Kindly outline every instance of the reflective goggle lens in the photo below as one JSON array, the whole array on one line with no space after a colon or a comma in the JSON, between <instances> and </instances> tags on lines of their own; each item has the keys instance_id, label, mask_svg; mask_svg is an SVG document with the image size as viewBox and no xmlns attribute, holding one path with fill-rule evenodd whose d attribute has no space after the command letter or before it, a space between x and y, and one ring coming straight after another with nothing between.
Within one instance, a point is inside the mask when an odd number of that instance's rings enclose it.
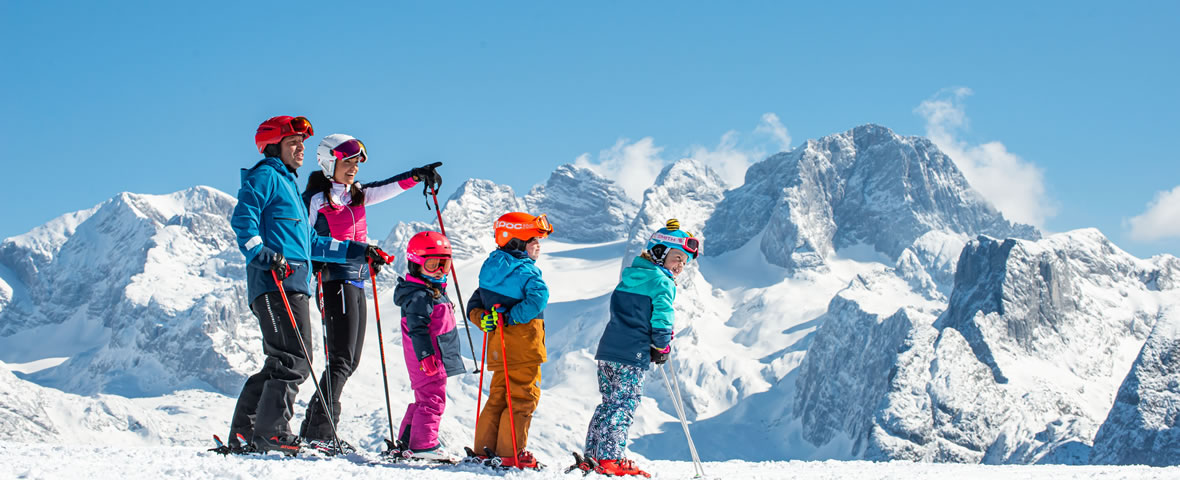
<instances>
[{"instance_id":1,"label":"reflective goggle lens","mask_svg":"<svg viewBox=\"0 0 1180 480\"><path fill-rule=\"evenodd\" d=\"M700 248L700 241L696 238L690 237L685 239L683 245L686 251L692 254L694 258L698 255Z\"/></svg>"},{"instance_id":2,"label":"reflective goggle lens","mask_svg":"<svg viewBox=\"0 0 1180 480\"><path fill-rule=\"evenodd\" d=\"M539 230L543 231L547 233L552 233L553 229L551 225L547 219L547 214L543 214L535 218L535 224Z\"/></svg>"},{"instance_id":3,"label":"reflective goggle lens","mask_svg":"<svg viewBox=\"0 0 1180 480\"><path fill-rule=\"evenodd\" d=\"M450 271L451 259L447 258L427 258L422 266L424 271L430 273L434 273L440 271Z\"/></svg>"},{"instance_id":4,"label":"reflective goggle lens","mask_svg":"<svg viewBox=\"0 0 1180 480\"><path fill-rule=\"evenodd\" d=\"M362 156L361 162L364 162L367 158L367 153L363 144L360 140L352 139L341 144L332 150L332 152L338 160L345 160L360 155Z\"/></svg>"},{"instance_id":5,"label":"reflective goggle lens","mask_svg":"<svg viewBox=\"0 0 1180 480\"><path fill-rule=\"evenodd\" d=\"M288 125L284 128L282 133L285 135L296 134L301 134L307 136L314 135L314 130L309 120L306 117L300 116L292 119Z\"/></svg>"}]
</instances>

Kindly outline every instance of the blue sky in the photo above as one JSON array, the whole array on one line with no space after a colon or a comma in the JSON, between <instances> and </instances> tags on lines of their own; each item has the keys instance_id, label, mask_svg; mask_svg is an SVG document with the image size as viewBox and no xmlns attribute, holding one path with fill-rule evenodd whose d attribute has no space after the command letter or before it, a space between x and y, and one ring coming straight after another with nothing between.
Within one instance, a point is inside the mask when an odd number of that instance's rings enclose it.
<instances>
[{"instance_id":1,"label":"blue sky","mask_svg":"<svg viewBox=\"0 0 1180 480\"><path fill-rule=\"evenodd\" d=\"M1048 232L1095 226L1136 256L1180 252L1180 155L1176 149L1180 96L1177 92L1180 2L810 2L413 2L230 2L8 2L0 3L1 143L15 198L27 199L5 213L0 238L20 234L65 212L91 207L119 192L168 193L201 183L235 194L239 169L259 159L251 137L259 121L277 114L306 114L320 133L308 143L310 155L322 134L342 132L364 139L373 157L360 171L361 180L382 178L430 161L443 161L446 194L465 178L488 178L525 192L560 164L578 161L619 177L619 169L695 156L734 173L766 153L866 123L880 123L902 134L934 136L961 156L1007 215L1034 219ZM414 192L371 210L370 233L381 239L398 220L425 219L422 197Z\"/></svg>"}]
</instances>

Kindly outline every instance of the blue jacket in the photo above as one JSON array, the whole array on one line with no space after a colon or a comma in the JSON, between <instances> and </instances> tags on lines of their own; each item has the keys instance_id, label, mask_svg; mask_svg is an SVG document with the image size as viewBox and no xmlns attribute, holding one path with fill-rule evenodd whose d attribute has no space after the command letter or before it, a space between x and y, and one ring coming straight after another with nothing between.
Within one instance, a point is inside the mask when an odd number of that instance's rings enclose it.
<instances>
[{"instance_id":1,"label":"blue jacket","mask_svg":"<svg viewBox=\"0 0 1180 480\"><path fill-rule=\"evenodd\" d=\"M506 355L502 357L500 348L487 348L485 363L490 370L499 371L506 368L511 369L518 366L539 365L547 360L543 311L547 305L549 294L540 270L523 251L494 250L482 266L479 277L480 285L467 305L468 320L478 325L480 316L500 303L500 315L504 322L503 334L506 342L504 349Z\"/></svg>"},{"instance_id":2,"label":"blue jacket","mask_svg":"<svg viewBox=\"0 0 1180 480\"><path fill-rule=\"evenodd\" d=\"M630 267L623 270L621 280L612 294L610 306L610 318L601 337L595 359L608 361L647 368L651 360L650 347L662 349L669 345L673 335L673 325L674 311L672 305L676 291L676 286L671 276L646 259L637 256Z\"/></svg>"},{"instance_id":3,"label":"blue jacket","mask_svg":"<svg viewBox=\"0 0 1180 480\"><path fill-rule=\"evenodd\" d=\"M524 251L509 251L498 249L491 253L482 266L479 276L479 287L466 307L469 313L476 309L490 310L494 304L500 304L503 309L501 315L508 325L525 324L536 318L543 318L543 311L547 305L549 293L540 270Z\"/></svg>"},{"instance_id":4,"label":"blue jacket","mask_svg":"<svg viewBox=\"0 0 1180 480\"><path fill-rule=\"evenodd\" d=\"M247 293L251 303L260 295L278 289L271 274L269 265L276 252L283 254L294 273L283 281L284 290L311 295L310 260L341 264L351 258L363 257L367 245L359 242L339 241L313 234L308 221L308 213L295 183L295 173L277 158L268 156L249 169L242 169L238 201L230 220L239 248L247 260Z\"/></svg>"}]
</instances>

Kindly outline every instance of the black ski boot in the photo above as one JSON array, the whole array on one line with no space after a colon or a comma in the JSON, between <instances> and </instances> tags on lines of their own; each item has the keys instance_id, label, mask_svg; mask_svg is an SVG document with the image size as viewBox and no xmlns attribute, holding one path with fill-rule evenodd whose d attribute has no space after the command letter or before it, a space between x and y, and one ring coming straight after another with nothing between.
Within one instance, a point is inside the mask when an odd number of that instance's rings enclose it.
<instances>
[{"instance_id":1,"label":"black ski boot","mask_svg":"<svg viewBox=\"0 0 1180 480\"><path fill-rule=\"evenodd\" d=\"M255 436L252 442L254 449L262 453L276 451L288 456L296 456L300 453L302 440L298 436L291 434L283 434L269 437Z\"/></svg>"}]
</instances>

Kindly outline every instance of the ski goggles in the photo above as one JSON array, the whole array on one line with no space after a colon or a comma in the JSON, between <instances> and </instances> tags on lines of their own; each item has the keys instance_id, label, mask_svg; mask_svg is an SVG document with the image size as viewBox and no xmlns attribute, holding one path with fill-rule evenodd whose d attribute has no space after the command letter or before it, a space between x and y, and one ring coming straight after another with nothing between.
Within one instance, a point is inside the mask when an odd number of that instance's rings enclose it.
<instances>
[{"instance_id":1,"label":"ski goggles","mask_svg":"<svg viewBox=\"0 0 1180 480\"><path fill-rule=\"evenodd\" d=\"M553 227L549 222L547 218L547 214L542 214L537 217L536 216L533 222L534 228L547 234L551 234L553 231Z\"/></svg>"},{"instance_id":2,"label":"ski goggles","mask_svg":"<svg viewBox=\"0 0 1180 480\"><path fill-rule=\"evenodd\" d=\"M422 268L422 270L428 273L435 273L441 271L445 272L450 270L452 262L451 257L423 257L412 253L408 253L408 258L411 262L419 264Z\"/></svg>"},{"instance_id":3,"label":"ski goggles","mask_svg":"<svg viewBox=\"0 0 1180 480\"><path fill-rule=\"evenodd\" d=\"M337 146L333 149L331 151L337 160L346 160L357 156L361 156L360 162L364 163L367 158L367 153L364 145L359 139L351 139Z\"/></svg>"},{"instance_id":4,"label":"ski goggles","mask_svg":"<svg viewBox=\"0 0 1180 480\"><path fill-rule=\"evenodd\" d=\"M695 259L699 255L701 242L696 237L680 237L658 233L653 235L652 239L667 244L672 244L681 248Z\"/></svg>"},{"instance_id":5,"label":"ski goggles","mask_svg":"<svg viewBox=\"0 0 1180 480\"><path fill-rule=\"evenodd\" d=\"M299 116L293 118L289 123L280 127L280 134L284 137L296 134L300 134L308 137L314 134L314 130L310 121L305 117Z\"/></svg>"},{"instance_id":6,"label":"ski goggles","mask_svg":"<svg viewBox=\"0 0 1180 480\"><path fill-rule=\"evenodd\" d=\"M445 273L450 271L452 260L451 258L439 257L428 257L422 264L423 271L434 274L441 271Z\"/></svg>"}]
</instances>

